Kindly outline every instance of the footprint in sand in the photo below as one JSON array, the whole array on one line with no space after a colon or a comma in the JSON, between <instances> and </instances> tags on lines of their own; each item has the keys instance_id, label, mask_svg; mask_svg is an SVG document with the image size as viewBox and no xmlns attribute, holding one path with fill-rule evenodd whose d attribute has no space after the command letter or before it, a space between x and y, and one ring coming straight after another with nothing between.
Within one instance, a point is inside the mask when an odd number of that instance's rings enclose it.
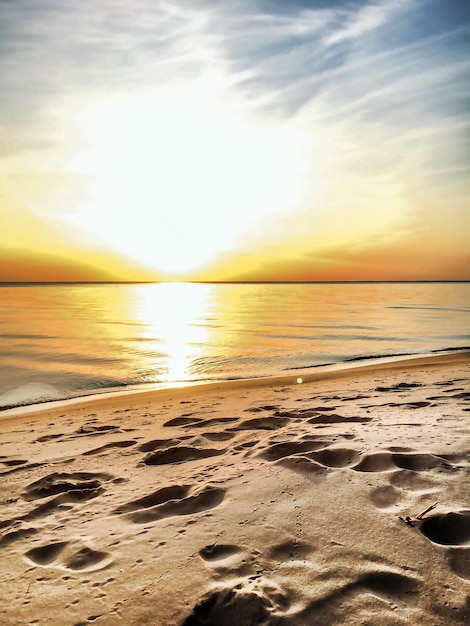
<instances>
[{"instance_id":1,"label":"footprint in sand","mask_svg":"<svg viewBox=\"0 0 470 626\"><path fill-rule=\"evenodd\" d=\"M82 426L76 431L68 436L68 440L69 439L86 436L97 436L110 433L117 432L121 432L120 427L115 425L102 425L98 426L86 424ZM128 430L133 430L131 429L125 429Z\"/></svg>"},{"instance_id":2,"label":"footprint in sand","mask_svg":"<svg viewBox=\"0 0 470 626\"><path fill-rule=\"evenodd\" d=\"M414 388L420 387L423 385L420 383L413 383L401 382L389 387L377 387L374 391L381 392L399 392L408 390Z\"/></svg>"},{"instance_id":3,"label":"footprint in sand","mask_svg":"<svg viewBox=\"0 0 470 626\"><path fill-rule=\"evenodd\" d=\"M190 485L176 485L174 486L164 487L148 495L123 505L114 511L117 514L121 514L125 513L153 507L167 502L173 500L184 498L188 493L190 489Z\"/></svg>"},{"instance_id":4,"label":"footprint in sand","mask_svg":"<svg viewBox=\"0 0 470 626\"><path fill-rule=\"evenodd\" d=\"M441 455L444 459L452 463L461 463L464 465L470 465L470 450L464 450L459 453L449 454L445 454Z\"/></svg>"},{"instance_id":5,"label":"footprint in sand","mask_svg":"<svg viewBox=\"0 0 470 626\"><path fill-rule=\"evenodd\" d=\"M325 478L327 474L330 470L325 466L305 456L289 456L281 459L275 463L295 472L313 479L321 478Z\"/></svg>"},{"instance_id":6,"label":"footprint in sand","mask_svg":"<svg viewBox=\"0 0 470 626\"><path fill-rule=\"evenodd\" d=\"M96 493L100 488L103 481L108 481L114 477L104 473L97 474L86 472L64 473L59 473L55 472L44 477L27 486L26 491L23 495L24 499L29 501L43 498L62 493L68 492L81 493L84 497L89 493Z\"/></svg>"},{"instance_id":7,"label":"footprint in sand","mask_svg":"<svg viewBox=\"0 0 470 626\"><path fill-rule=\"evenodd\" d=\"M418 583L416 579L410 576L396 572L385 570L376 570L360 575L356 582L350 585L350 589L364 593L370 592L388 601L406 601L407 604L412 604L418 597Z\"/></svg>"},{"instance_id":8,"label":"footprint in sand","mask_svg":"<svg viewBox=\"0 0 470 626\"><path fill-rule=\"evenodd\" d=\"M57 434L53 434L45 435L41 436L34 441L36 442L47 442L47 441L62 437L64 436L64 433L59 433Z\"/></svg>"},{"instance_id":9,"label":"footprint in sand","mask_svg":"<svg viewBox=\"0 0 470 626\"><path fill-rule=\"evenodd\" d=\"M329 408L317 407L315 408L300 409L290 410L277 411L273 414L277 417L292 419L305 419L310 418L317 415L319 411L330 411L335 409L333 408Z\"/></svg>"},{"instance_id":10,"label":"footprint in sand","mask_svg":"<svg viewBox=\"0 0 470 626\"><path fill-rule=\"evenodd\" d=\"M210 441L225 441L231 439L236 435L232 432L218 431L215 432L210 432L202 433L202 436Z\"/></svg>"},{"instance_id":11,"label":"footprint in sand","mask_svg":"<svg viewBox=\"0 0 470 626\"><path fill-rule=\"evenodd\" d=\"M363 417L346 417L336 414L330 414L328 415L322 415L314 417L306 421L311 424L322 424L326 425L330 424L355 423L366 423L370 422L373 418Z\"/></svg>"},{"instance_id":12,"label":"footprint in sand","mask_svg":"<svg viewBox=\"0 0 470 626\"><path fill-rule=\"evenodd\" d=\"M112 562L112 558L107 552L97 551L87 547L85 547L71 555L71 557L66 561L65 566L69 569L76 571L93 571L107 567Z\"/></svg>"},{"instance_id":13,"label":"footprint in sand","mask_svg":"<svg viewBox=\"0 0 470 626\"><path fill-rule=\"evenodd\" d=\"M433 477L428 474L425 474L411 470L406 470L404 469L393 472L390 476L389 481L392 486L404 489L424 493L434 492L438 485Z\"/></svg>"},{"instance_id":14,"label":"footprint in sand","mask_svg":"<svg viewBox=\"0 0 470 626\"><path fill-rule=\"evenodd\" d=\"M384 569L375 569L357 576L352 582L335 586L334 590L328 592L316 599L293 603L293 591L281 587L274 581L259 579L255 581L243 580L231 587L212 590L194 607L191 613L181 626L223 625L228 626L257 626L263 624L330 624L334 615L334 623L342 623L350 613L352 603L358 611L363 605L367 611L371 596L381 602L413 606L418 598L418 581L401 573Z\"/></svg>"},{"instance_id":15,"label":"footprint in sand","mask_svg":"<svg viewBox=\"0 0 470 626\"><path fill-rule=\"evenodd\" d=\"M163 449L180 444L183 440L189 438L190 436L185 437L176 438L168 439L157 439L148 441L141 444L137 447L138 450L144 452L151 452L158 449Z\"/></svg>"},{"instance_id":16,"label":"footprint in sand","mask_svg":"<svg viewBox=\"0 0 470 626\"><path fill-rule=\"evenodd\" d=\"M395 488L391 485L385 485L387 486L382 486L375 489L371 492L370 497L373 504L379 509L387 509L394 506L400 500L401 496L401 492Z\"/></svg>"},{"instance_id":17,"label":"footprint in sand","mask_svg":"<svg viewBox=\"0 0 470 626\"><path fill-rule=\"evenodd\" d=\"M227 577L232 578L235 576L246 576L252 572L252 561L247 551L237 545L227 544L214 544L206 546L199 551L199 555L206 565L212 570L214 575L219 578Z\"/></svg>"},{"instance_id":18,"label":"footprint in sand","mask_svg":"<svg viewBox=\"0 0 470 626\"><path fill-rule=\"evenodd\" d=\"M239 546L228 544L212 544L206 546L198 552L204 561L213 562L225 560L239 554L242 550Z\"/></svg>"},{"instance_id":19,"label":"footprint in sand","mask_svg":"<svg viewBox=\"0 0 470 626\"><path fill-rule=\"evenodd\" d=\"M289 418L283 417L265 417L255 418L243 421L235 427L233 427L229 430L235 431L242 430L276 430L283 427L289 422Z\"/></svg>"},{"instance_id":20,"label":"footprint in sand","mask_svg":"<svg viewBox=\"0 0 470 626\"><path fill-rule=\"evenodd\" d=\"M74 571L81 571L88 572L93 571L107 567L113 560L110 554L106 552L95 550L87 546L82 547L77 550L77 545L69 542L56 542L31 549L24 555L26 559L35 565L45 567L58 567Z\"/></svg>"},{"instance_id":21,"label":"footprint in sand","mask_svg":"<svg viewBox=\"0 0 470 626\"><path fill-rule=\"evenodd\" d=\"M12 467L25 464L27 461L23 459L6 459L4 456L1 462L1 463L9 467Z\"/></svg>"},{"instance_id":22,"label":"footprint in sand","mask_svg":"<svg viewBox=\"0 0 470 626\"><path fill-rule=\"evenodd\" d=\"M312 440L280 442L270 445L258 453L258 456L269 461L274 461L297 454L307 452L312 452L323 447L327 446L330 442L323 440Z\"/></svg>"},{"instance_id":23,"label":"footprint in sand","mask_svg":"<svg viewBox=\"0 0 470 626\"><path fill-rule=\"evenodd\" d=\"M470 510L463 510L461 511L430 515L423 520L420 526L420 531L429 539L433 542L438 544L455 546L470 545Z\"/></svg>"},{"instance_id":24,"label":"footprint in sand","mask_svg":"<svg viewBox=\"0 0 470 626\"><path fill-rule=\"evenodd\" d=\"M376 406L388 406L396 408L401 407L411 409L416 409L425 407L430 406L431 403L427 401L409 401L407 402L403 402L399 403L393 402L384 403ZM364 408L375 408L375 405L364 405Z\"/></svg>"},{"instance_id":25,"label":"footprint in sand","mask_svg":"<svg viewBox=\"0 0 470 626\"><path fill-rule=\"evenodd\" d=\"M214 625L221 626L258 626L285 623L277 617L288 612L291 606L292 592L283 590L275 581L262 578L253 581L241 578L237 584L227 587L222 587L210 590L194 608L191 614L185 620L181 626L193 626Z\"/></svg>"},{"instance_id":26,"label":"footprint in sand","mask_svg":"<svg viewBox=\"0 0 470 626\"><path fill-rule=\"evenodd\" d=\"M460 577L466 580L470 580L470 548L456 548L454 549L449 549L446 557L450 568L455 573Z\"/></svg>"},{"instance_id":27,"label":"footprint in sand","mask_svg":"<svg viewBox=\"0 0 470 626\"><path fill-rule=\"evenodd\" d=\"M362 459L353 469L360 472L382 472L393 471L399 468L418 472L433 469L439 467L443 469L452 469L451 464L444 458L431 454L424 454L416 453L412 454L385 452L379 452L365 455Z\"/></svg>"},{"instance_id":28,"label":"footprint in sand","mask_svg":"<svg viewBox=\"0 0 470 626\"><path fill-rule=\"evenodd\" d=\"M163 424L163 427L170 427L185 426L190 425L192 426L201 422L201 418L181 416L180 417L171 419Z\"/></svg>"},{"instance_id":29,"label":"footprint in sand","mask_svg":"<svg viewBox=\"0 0 470 626\"><path fill-rule=\"evenodd\" d=\"M460 399L467 401L470 400L470 392L468 392L464 391L464 392L453 394L448 397Z\"/></svg>"},{"instance_id":30,"label":"footprint in sand","mask_svg":"<svg viewBox=\"0 0 470 626\"><path fill-rule=\"evenodd\" d=\"M275 411L280 409L281 408L277 405L264 405L260 406L252 407L245 409L246 412L254 412L271 411Z\"/></svg>"},{"instance_id":31,"label":"footprint in sand","mask_svg":"<svg viewBox=\"0 0 470 626\"><path fill-rule=\"evenodd\" d=\"M99 474L84 472L74 473L52 473L27 486L23 496L26 501L30 501L50 498L22 516L0 522L0 527L10 526L21 521L28 521L44 517L59 509L69 509L74 504L94 498L104 493L103 482L113 479L111 475L103 473ZM11 541L4 535L3 542ZM10 534L10 539L15 540L15 535Z\"/></svg>"},{"instance_id":32,"label":"footprint in sand","mask_svg":"<svg viewBox=\"0 0 470 626\"><path fill-rule=\"evenodd\" d=\"M21 471L28 470L46 465L46 462L36 462L32 463L19 464L17 463L7 466L10 468L0 471L1 476L9 475Z\"/></svg>"},{"instance_id":33,"label":"footprint in sand","mask_svg":"<svg viewBox=\"0 0 470 626\"><path fill-rule=\"evenodd\" d=\"M269 552L269 558L277 562L285 562L295 560L304 560L314 551L314 547L310 544L296 540L288 540L272 547Z\"/></svg>"},{"instance_id":34,"label":"footprint in sand","mask_svg":"<svg viewBox=\"0 0 470 626\"><path fill-rule=\"evenodd\" d=\"M97 448L88 451L84 453L84 456L93 455L97 455L107 451L114 448L126 448L135 445L137 442L134 440L126 440L122 441L112 442Z\"/></svg>"},{"instance_id":35,"label":"footprint in sand","mask_svg":"<svg viewBox=\"0 0 470 626\"><path fill-rule=\"evenodd\" d=\"M218 418L214 418L206 420L201 420L191 426L194 428L201 428L210 427L216 425L218 426L235 422L240 419L237 417L220 417Z\"/></svg>"},{"instance_id":36,"label":"footprint in sand","mask_svg":"<svg viewBox=\"0 0 470 626\"><path fill-rule=\"evenodd\" d=\"M19 518L27 521L41 518L51 514L58 510L69 510L73 504L94 498L103 493L103 489L100 488L96 489L73 490L59 495L38 506L28 513Z\"/></svg>"},{"instance_id":37,"label":"footprint in sand","mask_svg":"<svg viewBox=\"0 0 470 626\"><path fill-rule=\"evenodd\" d=\"M333 468L350 467L359 461L360 453L356 450L345 448L327 447L330 442L322 440L307 440L303 441L281 442L269 446L258 454L258 456L269 461L284 460L279 464L289 467L292 463L287 460L300 458L306 461L312 461L316 464L312 466L307 466L310 472L314 471L314 467L321 466L325 468ZM294 465L300 467L297 460Z\"/></svg>"},{"instance_id":38,"label":"footprint in sand","mask_svg":"<svg viewBox=\"0 0 470 626\"><path fill-rule=\"evenodd\" d=\"M208 485L198 492L189 495L191 487L187 485L173 486L160 489L147 496L123 505L114 512L118 514L125 514L126 518L136 523L144 523L151 522L174 516L192 515L218 506L224 500L226 489L213 487Z\"/></svg>"},{"instance_id":39,"label":"footprint in sand","mask_svg":"<svg viewBox=\"0 0 470 626\"><path fill-rule=\"evenodd\" d=\"M34 548L25 553L25 556L36 565L41 565L45 566L55 561L67 544L67 542L57 542Z\"/></svg>"},{"instance_id":40,"label":"footprint in sand","mask_svg":"<svg viewBox=\"0 0 470 626\"><path fill-rule=\"evenodd\" d=\"M410 454L392 453L392 462L399 468L408 470L419 471L424 471L436 468L437 467L449 467L450 465L446 460L441 457L431 454L422 454L418 453Z\"/></svg>"},{"instance_id":41,"label":"footprint in sand","mask_svg":"<svg viewBox=\"0 0 470 626\"><path fill-rule=\"evenodd\" d=\"M152 452L146 455L142 462L147 465L154 465L173 464L208 458L213 456L217 456L222 454L227 450L223 449L198 448L190 446L175 446L169 448Z\"/></svg>"},{"instance_id":42,"label":"footprint in sand","mask_svg":"<svg viewBox=\"0 0 470 626\"><path fill-rule=\"evenodd\" d=\"M352 613L360 621L362 610L370 616L370 604L371 598L380 604L382 623L399 624L394 615L387 619L386 613L390 604L411 606L415 605L419 597L419 584L417 580L402 573L386 569L374 569L359 575L351 582L342 585L340 580L333 590L308 603L306 607L296 615L297 623L308 624L349 623L348 618ZM369 623L369 619L365 620L356 623ZM334 622L330 620L334 614Z\"/></svg>"},{"instance_id":43,"label":"footprint in sand","mask_svg":"<svg viewBox=\"0 0 470 626\"><path fill-rule=\"evenodd\" d=\"M310 407L307 409L302 409L293 411L277 412L276 415L285 415L289 417L310 417L318 412L328 412L336 410L337 407L314 406L316 407Z\"/></svg>"},{"instance_id":44,"label":"footprint in sand","mask_svg":"<svg viewBox=\"0 0 470 626\"><path fill-rule=\"evenodd\" d=\"M316 452L312 452L307 455L310 458L327 467L340 468L349 467L357 463L360 458L360 453L353 449L329 447Z\"/></svg>"},{"instance_id":45,"label":"footprint in sand","mask_svg":"<svg viewBox=\"0 0 470 626\"><path fill-rule=\"evenodd\" d=\"M246 626L254 626L260 624L270 624L269 620L272 606L268 598L254 592L226 589L208 594L199 604L194 607L192 614L185 619L182 626L195 626L212 625L237 626L242 624Z\"/></svg>"},{"instance_id":46,"label":"footprint in sand","mask_svg":"<svg viewBox=\"0 0 470 626\"><path fill-rule=\"evenodd\" d=\"M246 455L250 456L251 454L250 449L255 446L258 442L256 441L246 441L234 446L232 449L234 453L239 453L245 451Z\"/></svg>"},{"instance_id":47,"label":"footprint in sand","mask_svg":"<svg viewBox=\"0 0 470 626\"><path fill-rule=\"evenodd\" d=\"M3 548L18 540L25 539L37 534L38 530L35 528L22 528L22 529L11 531L4 534L0 539L0 548ZM10 524L17 520L9 520Z\"/></svg>"},{"instance_id":48,"label":"footprint in sand","mask_svg":"<svg viewBox=\"0 0 470 626\"><path fill-rule=\"evenodd\" d=\"M35 440L35 442L46 442L52 440L61 438L64 440L68 440L86 436L98 436L117 432L121 432L120 427L115 425L103 425L97 426L92 423L98 421L94 419L83 425L74 432L72 433L59 433L44 435ZM123 430L130 431L135 429L125 429Z\"/></svg>"}]
</instances>

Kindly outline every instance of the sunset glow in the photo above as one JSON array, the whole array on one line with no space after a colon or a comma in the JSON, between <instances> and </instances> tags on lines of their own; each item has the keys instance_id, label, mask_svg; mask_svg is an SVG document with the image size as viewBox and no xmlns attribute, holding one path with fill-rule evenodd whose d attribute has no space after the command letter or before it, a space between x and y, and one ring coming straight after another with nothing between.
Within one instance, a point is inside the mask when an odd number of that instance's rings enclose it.
<instances>
[{"instance_id":1,"label":"sunset glow","mask_svg":"<svg viewBox=\"0 0 470 626\"><path fill-rule=\"evenodd\" d=\"M320 2L217 3L205 0L192 9L185 2L141 2L137 12L132 2L69 3L55 0L30 12L28 0L0 5L2 48L2 154L0 158L0 281L151 280L469 280L470 201L467 144L469 121L464 92L470 64L466 40L470 26L468 3L448 3L443 0L373 0Z\"/></svg>"},{"instance_id":2,"label":"sunset glow","mask_svg":"<svg viewBox=\"0 0 470 626\"><path fill-rule=\"evenodd\" d=\"M243 238L273 214L295 208L300 191L300 141L287 128L265 128L249 126L230 113L229 107L195 99L189 87L186 95L177 93L165 99L117 99L94 103L90 111L78 112L84 147L69 164L70 172L90 178L89 200L80 205L76 214L69 217L71 223L104 239L111 247L152 268L165 273L186 273L214 260L225 251L235 249Z\"/></svg>"}]
</instances>

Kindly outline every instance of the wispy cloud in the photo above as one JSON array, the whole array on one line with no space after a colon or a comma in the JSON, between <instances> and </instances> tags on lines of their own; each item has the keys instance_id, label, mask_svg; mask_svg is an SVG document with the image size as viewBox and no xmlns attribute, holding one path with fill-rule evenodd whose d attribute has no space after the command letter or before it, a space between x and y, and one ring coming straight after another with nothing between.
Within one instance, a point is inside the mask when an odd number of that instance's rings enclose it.
<instances>
[{"instance_id":1,"label":"wispy cloud","mask_svg":"<svg viewBox=\"0 0 470 626\"><path fill-rule=\"evenodd\" d=\"M362 238L373 238L386 228L403 237L418 231L428 205L437 230L451 212L455 231L465 230L466 166L470 120L468 109L469 59L466 41L470 33L470 15L463 5L441 0L352 0L282 1L146 0L64 0L17 0L0 2L0 140L4 146L0 177L11 187L14 173L36 176L54 150L62 156L74 151L78 131L71 110L93 101L126 95L151 100L176 84L189 94L198 89L235 110L247 125L271 128L286 128L302 138L305 187L294 221L291 212L275 217L283 237L288 225L293 238L334 237L333 221L354 213L356 224L362 224ZM263 235L275 248L281 235ZM442 197L443 209L425 199ZM58 181L63 172L55 164ZM175 143L185 140L175 135Z\"/></svg>"},{"instance_id":2,"label":"wispy cloud","mask_svg":"<svg viewBox=\"0 0 470 626\"><path fill-rule=\"evenodd\" d=\"M325 43L330 45L339 43L346 40L353 39L361 37L370 31L385 25L396 15L411 5L411 0L383 0L380 2L376 2L362 6L356 11L344 11L339 13L342 24L339 28L335 28L325 39Z\"/></svg>"}]
</instances>

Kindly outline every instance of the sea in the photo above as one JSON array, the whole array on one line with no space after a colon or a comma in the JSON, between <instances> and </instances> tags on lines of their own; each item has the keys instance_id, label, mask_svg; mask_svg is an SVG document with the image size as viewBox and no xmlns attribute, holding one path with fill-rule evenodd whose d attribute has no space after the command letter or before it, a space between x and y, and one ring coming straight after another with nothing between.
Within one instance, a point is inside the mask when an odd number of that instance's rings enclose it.
<instances>
[{"instance_id":1,"label":"sea","mask_svg":"<svg viewBox=\"0 0 470 626\"><path fill-rule=\"evenodd\" d=\"M382 357L423 354L470 347L470 282L381 283L328 283L210 284L204 283L96 284L0 284L0 409L119 390L170 387L205 382L284 375L325 365Z\"/></svg>"}]
</instances>

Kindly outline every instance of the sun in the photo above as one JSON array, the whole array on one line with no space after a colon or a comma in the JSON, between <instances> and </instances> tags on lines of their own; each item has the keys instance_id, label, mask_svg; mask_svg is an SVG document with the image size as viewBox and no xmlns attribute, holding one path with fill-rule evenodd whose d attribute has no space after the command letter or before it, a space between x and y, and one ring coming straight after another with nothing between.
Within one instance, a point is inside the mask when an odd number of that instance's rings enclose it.
<instances>
[{"instance_id":1,"label":"sun","mask_svg":"<svg viewBox=\"0 0 470 626\"><path fill-rule=\"evenodd\" d=\"M209 97L195 87L168 91L164 95L111 97L86 104L77 114L81 148L68 162L67 168L87 181L87 199L69 215L68 220L86 230L99 236L101 240L124 255L168 275L187 274L214 261L220 254L237 248L251 232L262 230L277 213L288 210L298 202L301 188L301 161L298 136L288 127L267 127L248 123L232 104Z\"/></svg>"}]
</instances>

